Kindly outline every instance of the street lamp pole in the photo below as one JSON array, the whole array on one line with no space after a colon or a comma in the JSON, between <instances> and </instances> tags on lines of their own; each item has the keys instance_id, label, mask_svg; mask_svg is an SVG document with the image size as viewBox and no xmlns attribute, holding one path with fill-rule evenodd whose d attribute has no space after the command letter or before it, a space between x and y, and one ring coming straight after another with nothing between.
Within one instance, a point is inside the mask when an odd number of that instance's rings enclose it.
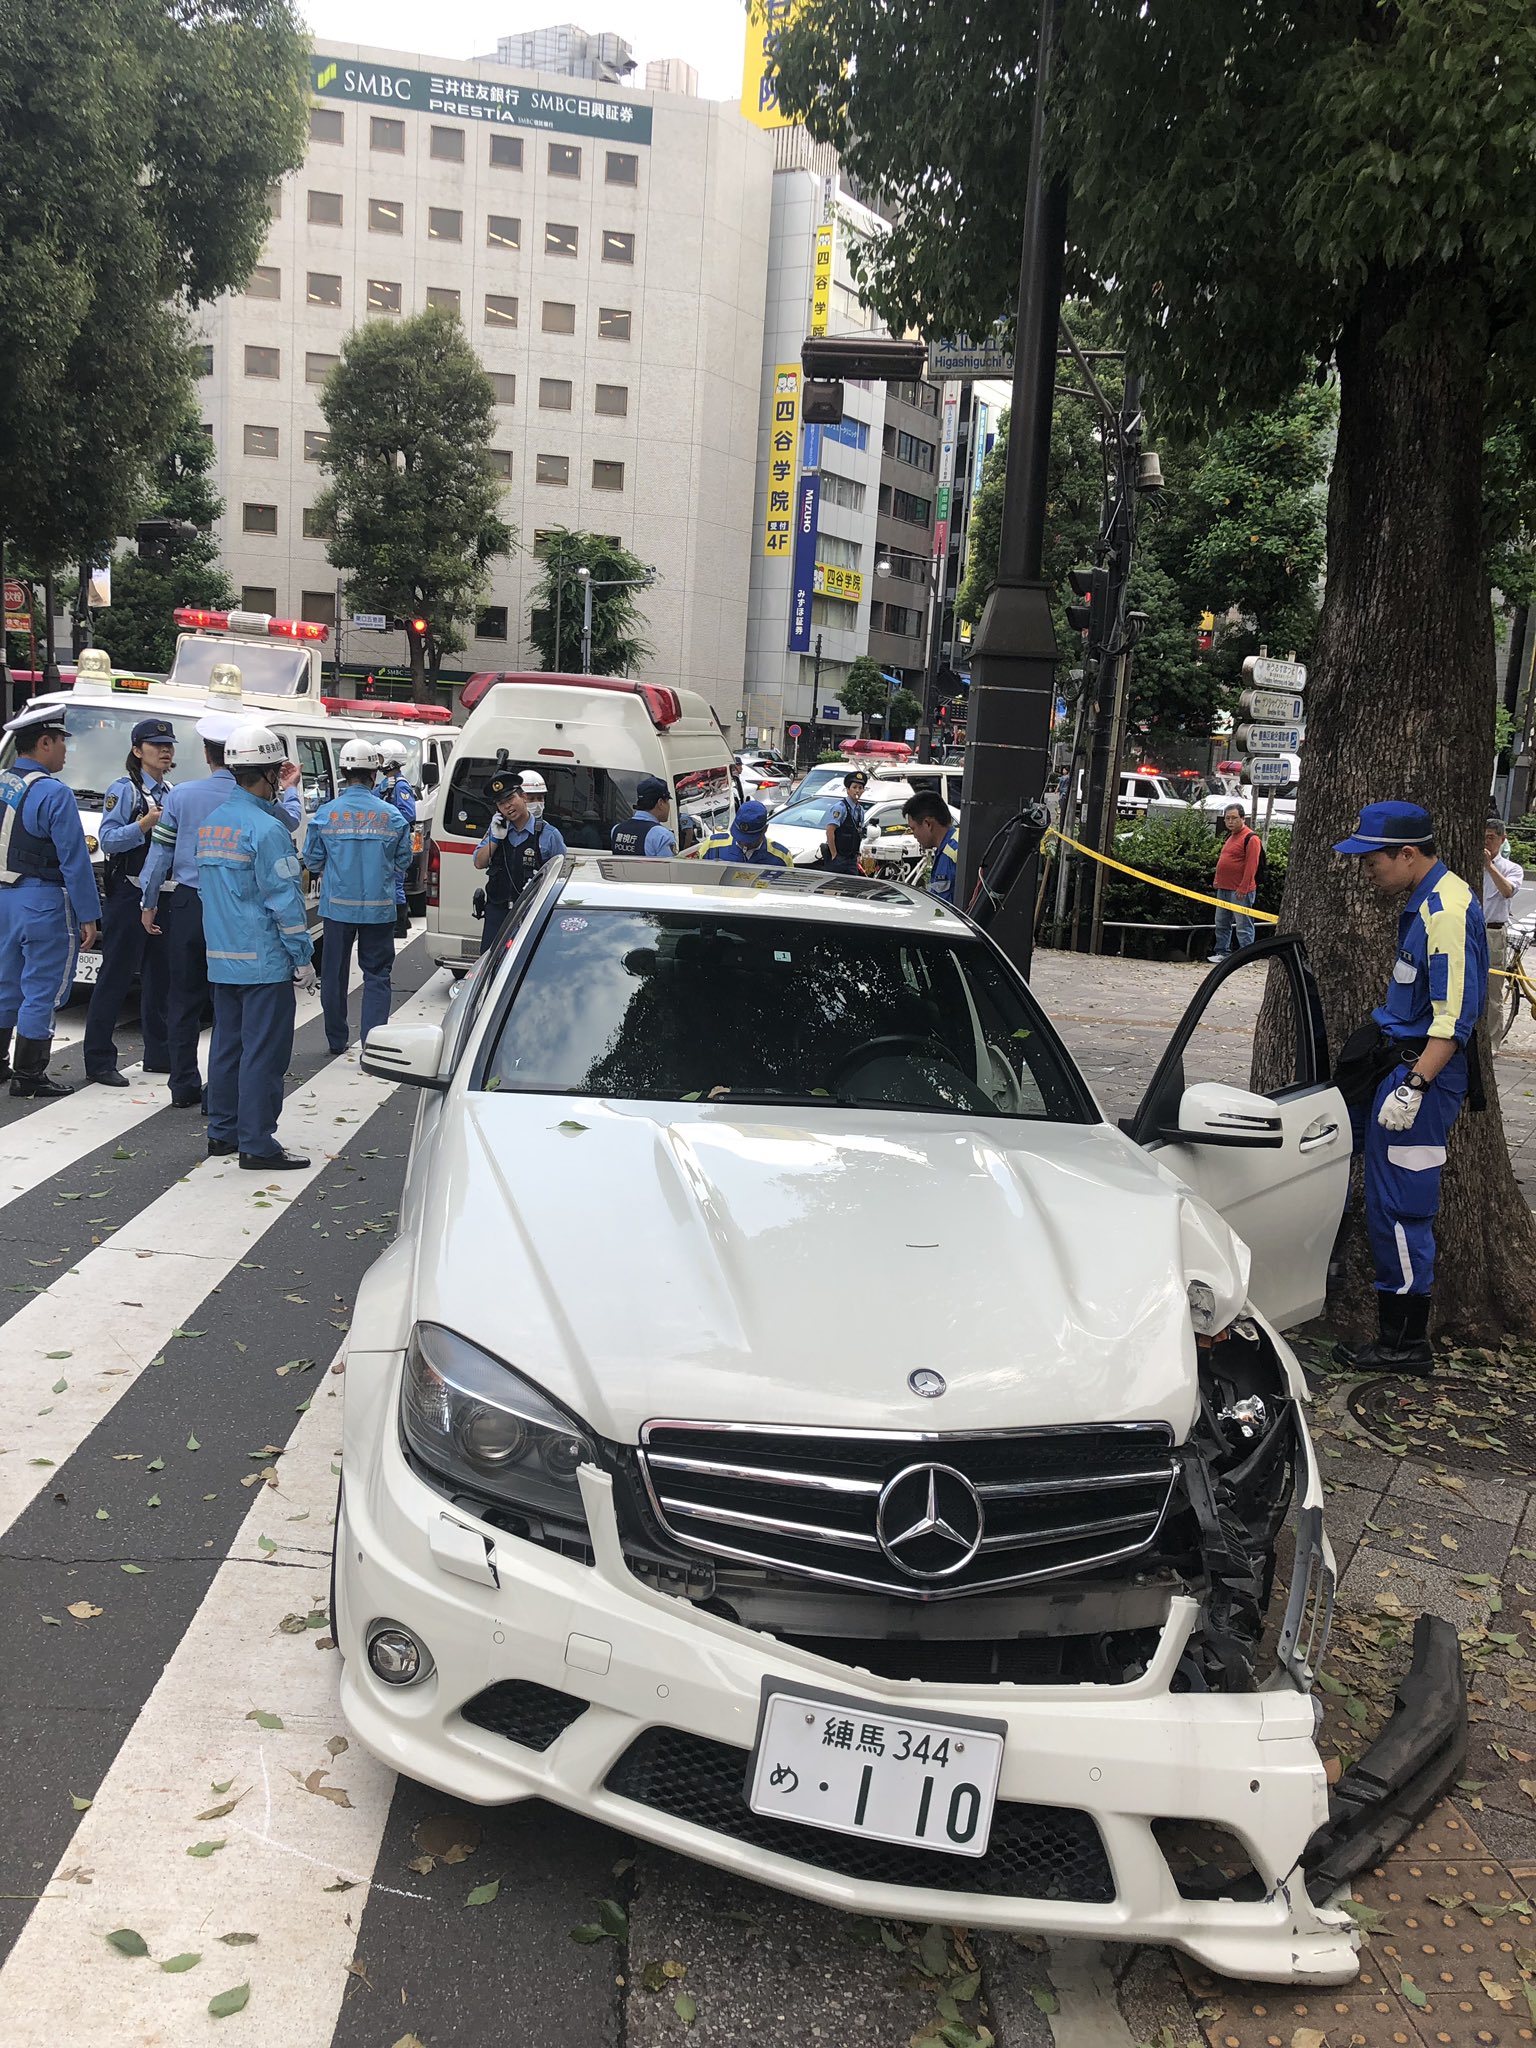
<instances>
[{"instance_id":1,"label":"street lamp pole","mask_svg":"<svg viewBox=\"0 0 1536 2048\"><path fill-rule=\"evenodd\" d=\"M633 578L596 579L586 565L580 565L575 572L583 585L583 620L581 644L581 674L591 674L593 619L593 592L597 589L610 589L634 587L649 588L655 583L657 572L654 566L646 568L641 576Z\"/></svg>"}]
</instances>

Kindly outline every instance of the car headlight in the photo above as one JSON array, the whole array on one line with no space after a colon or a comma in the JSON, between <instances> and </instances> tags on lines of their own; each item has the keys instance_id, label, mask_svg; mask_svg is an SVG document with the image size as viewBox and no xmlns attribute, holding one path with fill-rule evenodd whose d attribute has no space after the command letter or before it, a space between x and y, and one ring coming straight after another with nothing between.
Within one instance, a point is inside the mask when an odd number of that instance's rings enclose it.
<instances>
[{"instance_id":1,"label":"car headlight","mask_svg":"<svg viewBox=\"0 0 1536 2048\"><path fill-rule=\"evenodd\" d=\"M503 1361L443 1326L418 1322L408 1345L401 1403L402 1424L408 1444L421 1462L451 1486L584 1527L585 1516L576 1474L580 1464L598 1462L593 1442L579 1423Z\"/></svg>"},{"instance_id":2,"label":"car headlight","mask_svg":"<svg viewBox=\"0 0 1536 2048\"><path fill-rule=\"evenodd\" d=\"M1214 1291L1208 1283L1197 1279L1189 1282L1187 1286L1187 1299L1192 1325L1197 1336L1214 1334L1217 1320L1217 1303Z\"/></svg>"}]
</instances>

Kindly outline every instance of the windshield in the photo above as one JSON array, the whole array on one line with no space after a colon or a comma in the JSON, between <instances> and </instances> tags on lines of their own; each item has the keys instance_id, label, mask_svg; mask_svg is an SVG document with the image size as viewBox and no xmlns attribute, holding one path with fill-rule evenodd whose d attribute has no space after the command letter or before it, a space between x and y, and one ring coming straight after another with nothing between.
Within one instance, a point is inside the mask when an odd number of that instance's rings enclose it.
<instances>
[{"instance_id":1,"label":"windshield","mask_svg":"<svg viewBox=\"0 0 1536 2048\"><path fill-rule=\"evenodd\" d=\"M67 701L62 712L69 735L66 763L60 775L85 809L99 808L111 783L125 772L133 727L147 715L142 703L104 704ZM171 780L192 780L207 773L203 747L194 730L200 712L166 714L176 733L176 765ZM8 765L15 757L14 739L7 734L0 756L0 765Z\"/></svg>"},{"instance_id":2,"label":"windshield","mask_svg":"<svg viewBox=\"0 0 1536 2048\"><path fill-rule=\"evenodd\" d=\"M383 737L397 742L405 749L406 759L401 770L404 776L419 792L422 786L422 763L423 753L421 737L412 733L391 732L381 735L377 729L364 726L357 730L354 736L376 745Z\"/></svg>"},{"instance_id":3,"label":"windshield","mask_svg":"<svg viewBox=\"0 0 1536 2048\"><path fill-rule=\"evenodd\" d=\"M842 802L840 790L837 796L829 795L794 801L773 814L771 827L776 831L784 827L798 827L822 831Z\"/></svg>"},{"instance_id":4,"label":"windshield","mask_svg":"<svg viewBox=\"0 0 1536 2048\"><path fill-rule=\"evenodd\" d=\"M1026 991L985 942L769 916L743 917L691 910L558 912L546 926L490 1053L481 1083L486 1089L641 1100L833 1104L1085 1123L1097 1119L1064 1053Z\"/></svg>"},{"instance_id":5,"label":"windshield","mask_svg":"<svg viewBox=\"0 0 1536 2048\"><path fill-rule=\"evenodd\" d=\"M206 692L214 665L231 662L241 670L242 691L247 695L276 696L297 695L304 690L309 670L309 649L289 642L241 637L214 639L185 635L179 637L169 681Z\"/></svg>"}]
</instances>

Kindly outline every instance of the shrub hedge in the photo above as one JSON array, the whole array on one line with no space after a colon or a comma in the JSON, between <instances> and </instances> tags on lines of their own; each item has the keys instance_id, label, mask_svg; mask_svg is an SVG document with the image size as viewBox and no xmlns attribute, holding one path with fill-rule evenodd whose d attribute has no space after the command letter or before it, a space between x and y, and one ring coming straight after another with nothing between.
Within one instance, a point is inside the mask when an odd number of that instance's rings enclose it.
<instances>
[{"instance_id":1,"label":"shrub hedge","mask_svg":"<svg viewBox=\"0 0 1536 2048\"><path fill-rule=\"evenodd\" d=\"M1183 816L1161 816L1128 826L1117 834L1115 857L1159 879L1210 895L1221 837L1206 814L1193 810ZM1212 925L1215 910L1156 889L1152 884L1110 872L1105 894L1105 915L1108 919L1164 924ZM1283 891L1290 843L1289 829L1277 827L1270 831L1264 870L1259 879L1256 908L1277 913Z\"/></svg>"}]
</instances>

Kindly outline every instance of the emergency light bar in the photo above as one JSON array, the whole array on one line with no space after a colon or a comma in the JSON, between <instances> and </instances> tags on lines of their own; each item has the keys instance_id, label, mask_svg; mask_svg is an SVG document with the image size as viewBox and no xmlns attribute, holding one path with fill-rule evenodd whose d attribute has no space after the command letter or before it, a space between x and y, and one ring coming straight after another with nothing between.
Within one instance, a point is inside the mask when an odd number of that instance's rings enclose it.
<instances>
[{"instance_id":1,"label":"emergency light bar","mask_svg":"<svg viewBox=\"0 0 1536 2048\"><path fill-rule=\"evenodd\" d=\"M298 641L325 641L331 629L323 623L291 619L279 619L266 614L238 611L218 611L180 606L172 613L176 625L196 630L226 632L237 635L275 637Z\"/></svg>"},{"instance_id":2,"label":"emergency light bar","mask_svg":"<svg viewBox=\"0 0 1536 2048\"><path fill-rule=\"evenodd\" d=\"M470 677L461 690L461 703L467 711L477 705L492 687L503 684L565 685L637 695L644 702L655 727L662 731L682 719L679 693L669 688L623 678L542 672L483 672Z\"/></svg>"},{"instance_id":3,"label":"emergency light bar","mask_svg":"<svg viewBox=\"0 0 1536 2048\"><path fill-rule=\"evenodd\" d=\"M353 715L437 724L452 723L452 712L445 706L399 703L388 700L365 700L323 696L320 701L327 711L334 714Z\"/></svg>"}]
</instances>

